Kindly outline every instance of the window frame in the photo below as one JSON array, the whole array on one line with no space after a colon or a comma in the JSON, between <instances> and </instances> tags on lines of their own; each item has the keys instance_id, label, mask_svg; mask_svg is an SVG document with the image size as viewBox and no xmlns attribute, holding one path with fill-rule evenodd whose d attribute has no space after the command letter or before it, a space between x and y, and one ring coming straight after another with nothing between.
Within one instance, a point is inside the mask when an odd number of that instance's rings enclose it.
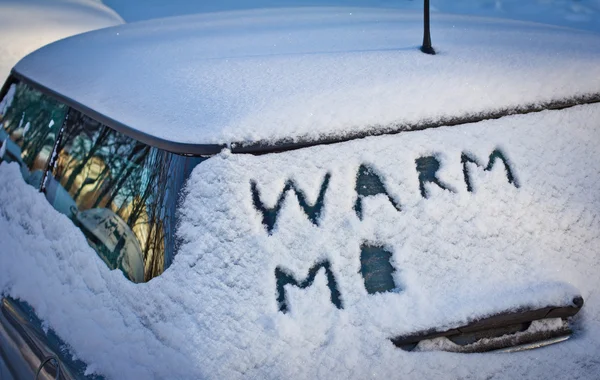
<instances>
[{"instance_id":1,"label":"window frame","mask_svg":"<svg viewBox=\"0 0 600 380\"><path fill-rule=\"evenodd\" d=\"M170 141L145 133L104 115L72 99L48 88L22 75L13 69L10 76L16 78L72 108L117 131L148 145L180 155L195 156L214 156L227 147L233 153L244 153L256 155L275 153L321 145L327 145L375 136L387 135L474 123L486 120L497 119L512 115L535 113L547 110L559 110L585 104L600 103L600 92L579 95L569 98L563 98L535 103L524 104L509 108L495 110L474 114L467 114L456 117L444 117L433 120L423 120L412 124L392 123L386 125L374 124L366 131L335 135L328 135L318 139L313 139L302 136L298 138L284 138L273 142L259 141L249 143L233 141L226 144L195 144Z\"/></svg>"},{"instance_id":2,"label":"window frame","mask_svg":"<svg viewBox=\"0 0 600 380\"><path fill-rule=\"evenodd\" d=\"M139 139L134 136L121 130L116 129L111 125L97 119L93 116L63 101L64 97L55 95L56 93L36 84L26 78L14 75L14 71L4 83L0 90L0 99L4 99L12 85L22 84L48 98L64 106L65 108L65 116L57 132L55 140L50 155L45 163L42 172L42 177L40 185L36 188L38 192L45 194L46 192L47 179L57 167L60 151L65 137L68 133L71 113L77 113L96 122L102 127L133 141L135 143L144 145L151 149L155 149L171 155L178 156L187 162L195 158L201 159L209 157L213 155L200 155L184 154L167 149ZM161 272L147 279L137 282L130 280L134 283L145 283L162 274L172 263L177 251L178 244L175 234L170 238L174 246L171 257L164 252L164 266ZM187 171L187 176L199 162L194 163L192 162L190 167L186 162ZM175 198L173 207L176 210L180 200ZM143 259L142 264L144 268L144 278L146 274L145 267L147 263ZM81 229L74 220L73 221L78 228ZM52 205L49 199L46 200ZM174 196L178 198L180 195Z\"/></svg>"},{"instance_id":3,"label":"window frame","mask_svg":"<svg viewBox=\"0 0 600 380\"><path fill-rule=\"evenodd\" d=\"M62 134L64 130L68 116L68 114L71 109L70 105L62 103L65 107L65 116L57 133L55 141L53 145L52 150L47 161L45 162L40 185L37 189L39 193L44 191L46 179L50 163L56 160L55 154L59 143L62 138ZM45 91L38 87L30 85L27 81L23 81L17 77L11 72L11 75L6 80L0 90L0 100L4 99L12 85L16 85L21 83L25 85L56 102L61 104L61 101L47 94Z\"/></svg>"},{"instance_id":4,"label":"window frame","mask_svg":"<svg viewBox=\"0 0 600 380\"><path fill-rule=\"evenodd\" d=\"M72 99L42 85L20 74L13 69L9 78L25 84L65 105L68 109L73 109L116 131L142 143L171 153L183 156L190 156L209 157L217 154L227 147L225 144L197 144L168 141L138 130L102 114ZM7 86L6 91L9 91Z\"/></svg>"},{"instance_id":5,"label":"window frame","mask_svg":"<svg viewBox=\"0 0 600 380\"><path fill-rule=\"evenodd\" d=\"M5 81L0 89L0 99L3 99L8 92L8 91L12 84L17 84L18 80L15 76L11 74Z\"/></svg>"},{"instance_id":6,"label":"window frame","mask_svg":"<svg viewBox=\"0 0 600 380\"><path fill-rule=\"evenodd\" d=\"M215 155L221 152L227 146L217 144L203 145L183 143L176 143L158 138L132 128L105 116L95 111L32 80L20 74L13 69L0 90L0 99L3 99L12 84L22 83L62 104L66 106L66 116L63 121L55 142L53 152L54 153L59 146L60 140L62 140L70 111L73 110L78 112L117 132L146 145L177 155L185 157L200 157L207 158ZM44 173L44 179L49 169L54 167L48 164L56 159L53 154L47 164ZM42 191L44 180L41 187L37 190ZM200 150L200 153L194 153L194 150ZM200 149L193 149L198 147L203 147Z\"/></svg>"}]
</instances>

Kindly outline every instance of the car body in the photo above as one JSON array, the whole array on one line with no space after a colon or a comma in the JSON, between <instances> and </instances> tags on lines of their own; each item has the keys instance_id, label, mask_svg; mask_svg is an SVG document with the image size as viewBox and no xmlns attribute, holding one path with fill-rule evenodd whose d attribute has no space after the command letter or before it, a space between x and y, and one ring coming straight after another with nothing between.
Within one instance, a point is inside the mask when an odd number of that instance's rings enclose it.
<instances>
[{"instance_id":1,"label":"car body","mask_svg":"<svg viewBox=\"0 0 600 380\"><path fill-rule=\"evenodd\" d=\"M8 76L12 68L22 57L47 44L66 37L96 29L122 24L123 20L117 13L100 2L92 0L55 0L51 1L29 0L16 1L12 0L1 0L0 5L0 80L4 81Z\"/></svg>"},{"instance_id":2,"label":"car body","mask_svg":"<svg viewBox=\"0 0 600 380\"><path fill-rule=\"evenodd\" d=\"M543 25L436 14L432 31L436 55L421 53L422 15L409 12L343 8L309 8L236 12L156 20L102 30L51 44L20 60L2 90L0 108L5 138L2 157L0 191L3 280L3 357L22 357L11 375L40 374L79 377L94 373L111 378L356 378L399 375L416 378L590 376L596 373L600 318L597 294L600 176L594 165L600 134L597 125L600 108L600 37L594 34ZM573 332L576 339L533 353L462 355L469 352L518 351L564 341Z\"/></svg>"}]
</instances>

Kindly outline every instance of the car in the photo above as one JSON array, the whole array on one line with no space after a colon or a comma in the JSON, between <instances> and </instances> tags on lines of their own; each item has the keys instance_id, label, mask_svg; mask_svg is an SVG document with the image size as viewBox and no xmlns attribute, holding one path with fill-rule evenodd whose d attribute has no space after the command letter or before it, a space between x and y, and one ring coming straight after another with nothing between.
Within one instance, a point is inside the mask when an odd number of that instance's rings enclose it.
<instances>
[{"instance_id":1,"label":"car","mask_svg":"<svg viewBox=\"0 0 600 380\"><path fill-rule=\"evenodd\" d=\"M0 370L13 378L102 376L108 378L493 378L594 378L600 369L596 358L600 345L599 262L600 231L600 174L597 163L600 134L600 35L539 24L439 14L433 16L430 36L422 13L364 8L299 8L229 12L160 19L99 30L47 45L18 62L0 94L0 119L5 136L0 167L0 292L4 295L0 320Z\"/></svg>"},{"instance_id":2,"label":"car","mask_svg":"<svg viewBox=\"0 0 600 380\"><path fill-rule=\"evenodd\" d=\"M115 11L98 1L92 0L55 0L51 1L35 0L22 0L18 1L2 0L0 4L0 81L4 82L10 73L11 68L24 56L49 43L66 37L96 29L123 24L123 20Z\"/></svg>"}]
</instances>

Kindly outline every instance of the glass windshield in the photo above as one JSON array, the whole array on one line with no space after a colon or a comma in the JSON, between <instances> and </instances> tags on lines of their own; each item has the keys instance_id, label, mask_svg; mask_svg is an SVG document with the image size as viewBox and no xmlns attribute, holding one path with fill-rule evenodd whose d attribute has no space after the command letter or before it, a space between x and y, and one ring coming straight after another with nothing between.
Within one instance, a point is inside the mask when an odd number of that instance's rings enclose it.
<instances>
[{"instance_id":1,"label":"glass windshield","mask_svg":"<svg viewBox=\"0 0 600 380\"><path fill-rule=\"evenodd\" d=\"M57 161L48 174L45 190L48 200L59 211L69 216L86 236L90 244L111 269L120 269L132 281L137 283L147 281L160 274L169 266L175 253L176 243L174 239L178 195L191 170L201 159L177 155L146 145L124 135L74 110L70 110L58 148Z\"/></svg>"},{"instance_id":2,"label":"glass windshield","mask_svg":"<svg viewBox=\"0 0 600 380\"><path fill-rule=\"evenodd\" d=\"M17 162L26 181L42 190L55 209L69 217L84 234L101 259L112 269L120 269L127 278L136 283L145 282L161 274L171 263L176 252L175 229L177 222L176 208L179 194L187 177L202 158L182 156L149 146L122 134L92 119L21 82L13 82L0 100L0 161Z\"/></svg>"},{"instance_id":3,"label":"glass windshield","mask_svg":"<svg viewBox=\"0 0 600 380\"><path fill-rule=\"evenodd\" d=\"M66 106L22 83L14 83L9 88L7 93L0 102L0 141L2 145L0 152L0 161L17 162L21 167L21 171L26 181L36 187L40 187L44 171L56 141L57 135L63 123L67 110Z\"/></svg>"}]
</instances>

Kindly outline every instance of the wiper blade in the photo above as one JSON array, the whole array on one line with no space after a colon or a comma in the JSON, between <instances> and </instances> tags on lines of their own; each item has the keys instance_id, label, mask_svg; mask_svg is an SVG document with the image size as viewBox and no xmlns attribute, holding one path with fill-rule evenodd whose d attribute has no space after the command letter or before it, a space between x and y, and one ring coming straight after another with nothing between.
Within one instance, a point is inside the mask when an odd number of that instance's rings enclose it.
<instances>
[{"instance_id":1,"label":"wiper blade","mask_svg":"<svg viewBox=\"0 0 600 380\"><path fill-rule=\"evenodd\" d=\"M564 341L572 334L567 319L577 314L584 304L583 297L575 297L570 305L552 306L536 309L523 309L500 313L493 316L480 319L459 327L442 331L433 329L412 334L391 338L392 342L398 347L406 351L421 351L440 350L465 353L485 352L498 350L511 352L540 347Z\"/></svg>"}]
</instances>

